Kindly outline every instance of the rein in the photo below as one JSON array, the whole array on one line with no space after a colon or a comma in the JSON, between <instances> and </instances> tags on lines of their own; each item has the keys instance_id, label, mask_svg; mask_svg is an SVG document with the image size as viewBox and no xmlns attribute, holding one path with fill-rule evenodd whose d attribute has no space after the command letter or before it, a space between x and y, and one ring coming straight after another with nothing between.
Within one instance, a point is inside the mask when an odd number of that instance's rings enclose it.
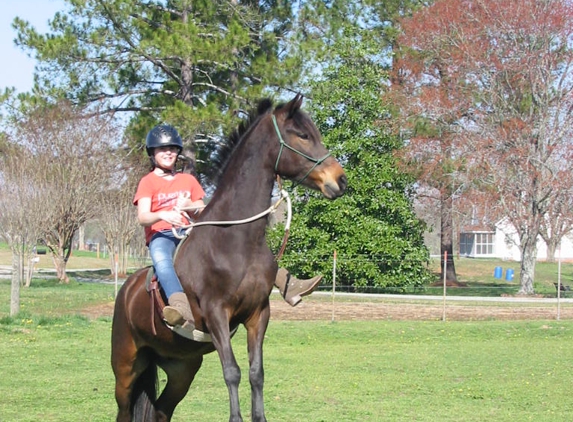
<instances>
[{"instance_id":1,"label":"rein","mask_svg":"<svg viewBox=\"0 0 573 422\"><path fill-rule=\"evenodd\" d=\"M175 227L172 227L172 232L175 237L179 239L183 239L187 237L194 227L209 225L236 225L245 224L256 220L276 211L282 201L286 199L287 205L287 218L285 226L285 233L280 250L275 259L278 261L284 252L289 233L292 216L292 205L290 197L287 191L281 188L280 198L266 210L258 214L248 218L240 220L218 221L211 221L193 222L188 225L181 226L185 231L183 235L180 235L177 231ZM198 207L190 207L192 208L178 209L181 211L201 209Z\"/></svg>"},{"instance_id":2,"label":"rein","mask_svg":"<svg viewBox=\"0 0 573 422\"><path fill-rule=\"evenodd\" d=\"M301 180L293 182L293 188L301 184L309 175L314 169L325 161L331 154L331 151L321 158L316 158L309 156L293 147L287 144L284 140L279 129L277 121L275 116L273 113L272 118L273 124L277 135L280 146L279 153L275 165L275 173L279 172L278 171L278 167L279 161L282 155L284 148L286 148L314 163L313 167L309 170Z\"/></svg>"}]
</instances>

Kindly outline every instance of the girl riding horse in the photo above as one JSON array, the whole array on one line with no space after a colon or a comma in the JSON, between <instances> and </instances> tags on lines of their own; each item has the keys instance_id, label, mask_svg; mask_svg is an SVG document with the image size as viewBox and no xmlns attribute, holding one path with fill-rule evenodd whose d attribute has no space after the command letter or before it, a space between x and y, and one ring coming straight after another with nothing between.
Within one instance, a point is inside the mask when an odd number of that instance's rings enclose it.
<instances>
[{"instance_id":1,"label":"girl riding horse","mask_svg":"<svg viewBox=\"0 0 573 422\"><path fill-rule=\"evenodd\" d=\"M251 420L259 422L266 421L263 396L264 375L263 360L263 344L271 313L269 297L279 268L266 240L267 218L256 218L244 224L229 224L219 225L214 223L256 216L271 205L271 196L277 175L321 192L329 200L343 195L347 185L346 176L340 164L325 148L314 122L300 108L303 98L298 95L288 103L274 108L269 100L261 102L257 113L233 135L236 145L226 165L211 201L197 218L197 224L181 244L174 260L174 268L187 299L196 328L210 333L211 342L197 342L178 335L161 322L156 312L149 312L150 295L146 289L147 269L141 269L128 278L118 293L113 316L111 358L116 381L115 395L118 406L117 422L144 421L169 422L177 405L185 396L202 364L204 355L214 351L218 353L229 395L230 422L242 422L238 393L241 373L232 348L231 337L240 324L245 327L249 360L248 376L251 387ZM167 381L157 398L158 366L166 373Z\"/></svg>"},{"instance_id":2,"label":"girl riding horse","mask_svg":"<svg viewBox=\"0 0 573 422\"><path fill-rule=\"evenodd\" d=\"M163 317L168 324L178 328L175 332L193 340L194 324L193 315L186 295L173 266L173 256L182 234L175 236L171 227L180 227L190 224L186 214L179 210L192 208L196 210L194 216L198 216L204 207L203 200L205 193L194 175L175 171L176 162L183 148L183 142L176 129L169 125L159 125L150 130L146 138L146 150L152 165L152 171L141 179L133 202L137 207L139 223L145 228L145 236L155 272L169 303L163 310ZM300 303L302 296L308 295L316 288L322 277L318 276L307 280L300 280L291 276L287 270L281 268L277 273L275 283L286 302L293 306Z\"/></svg>"}]
</instances>

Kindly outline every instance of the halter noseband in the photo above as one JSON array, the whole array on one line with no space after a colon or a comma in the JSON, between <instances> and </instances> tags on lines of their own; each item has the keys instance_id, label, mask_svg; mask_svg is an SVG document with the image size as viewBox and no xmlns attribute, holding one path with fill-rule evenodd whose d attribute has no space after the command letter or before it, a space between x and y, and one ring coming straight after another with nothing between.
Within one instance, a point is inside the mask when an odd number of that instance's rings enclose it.
<instances>
[{"instance_id":1,"label":"halter noseband","mask_svg":"<svg viewBox=\"0 0 573 422\"><path fill-rule=\"evenodd\" d=\"M300 181L296 181L293 186L293 188L297 186L303 182L315 168L325 161L332 153L329 152L321 158L317 159L313 157L309 156L287 144L284 140L280 132L275 115L274 114L271 116L280 146L280 148L275 165L275 173L279 172L278 171L278 167L279 161L282 155L283 150L286 146L286 148L303 157L310 161L315 163L311 168Z\"/></svg>"}]
</instances>

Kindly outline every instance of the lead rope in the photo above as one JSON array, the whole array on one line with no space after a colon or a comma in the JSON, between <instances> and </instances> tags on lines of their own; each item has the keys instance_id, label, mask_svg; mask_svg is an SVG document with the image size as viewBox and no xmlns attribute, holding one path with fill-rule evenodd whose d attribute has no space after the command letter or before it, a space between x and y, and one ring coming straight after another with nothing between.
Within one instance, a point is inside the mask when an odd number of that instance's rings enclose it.
<instances>
[{"instance_id":1,"label":"lead rope","mask_svg":"<svg viewBox=\"0 0 573 422\"><path fill-rule=\"evenodd\" d=\"M292 216L292 206L290 196L286 192L287 210L287 220L285 226L285 232L282 241L281 246L275 258L275 261L279 261L283 254L286 248L286 246L290 232L290 227ZM281 177L277 174L277 184L281 192L285 192L282 186L282 181Z\"/></svg>"},{"instance_id":2,"label":"lead rope","mask_svg":"<svg viewBox=\"0 0 573 422\"><path fill-rule=\"evenodd\" d=\"M220 221L212 221L192 222L188 225L181 226L180 228L185 230L183 234L179 234L176 228L172 226L172 232L175 237L179 239L183 239L187 237L194 227L209 225L236 225L245 224L259 219L271 213L276 212L281 202L286 199L287 207L287 219L285 225L285 234L279 251L275 259L278 261L284 252L289 234L292 217L292 205L290 197L287 191L281 188L279 199L266 210L258 214L248 218L240 220ZM186 214L187 216L187 211L196 211L205 207L190 207L186 208L177 208L177 210Z\"/></svg>"}]
</instances>

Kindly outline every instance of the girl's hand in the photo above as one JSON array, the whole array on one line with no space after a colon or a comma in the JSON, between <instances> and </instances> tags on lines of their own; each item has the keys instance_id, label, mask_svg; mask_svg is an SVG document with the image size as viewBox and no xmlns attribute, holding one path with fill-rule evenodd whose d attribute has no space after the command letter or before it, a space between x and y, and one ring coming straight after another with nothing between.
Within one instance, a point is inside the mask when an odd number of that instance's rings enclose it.
<instances>
[{"instance_id":1,"label":"girl's hand","mask_svg":"<svg viewBox=\"0 0 573 422\"><path fill-rule=\"evenodd\" d=\"M181 213L177 211L173 210L174 211L162 211L159 213L159 217L164 221L176 227L181 227L184 223Z\"/></svg>"}]
</instances>

